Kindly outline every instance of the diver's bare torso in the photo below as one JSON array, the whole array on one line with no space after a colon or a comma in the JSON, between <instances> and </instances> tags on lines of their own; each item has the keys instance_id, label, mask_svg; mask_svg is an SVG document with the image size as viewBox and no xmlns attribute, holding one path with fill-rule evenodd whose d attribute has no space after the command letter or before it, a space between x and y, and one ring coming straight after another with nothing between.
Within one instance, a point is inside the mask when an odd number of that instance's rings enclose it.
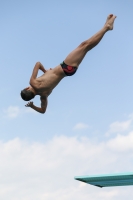
<instances>
[{"instance_id":1,"label":"diver's bare torso","mask_svg":"<svg viewBox=\"0 0 133 200\"><path fill-rule=\"evenodd\" d=\"M59 65L54 68L47 71L41 76L37 78L36 77L36 81L38 86L39 87L35 88L36 92L36 94L41 96L42 97L48 97L51 93L52 91L57 85L65 76L65 75L60 65Z\"/></svg>"}]
</instances>

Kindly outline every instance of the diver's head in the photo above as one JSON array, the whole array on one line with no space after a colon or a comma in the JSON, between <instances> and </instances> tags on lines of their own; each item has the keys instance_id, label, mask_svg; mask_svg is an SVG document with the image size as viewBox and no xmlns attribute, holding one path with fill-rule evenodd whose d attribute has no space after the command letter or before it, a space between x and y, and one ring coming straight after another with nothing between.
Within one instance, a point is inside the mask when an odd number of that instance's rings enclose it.
<instances>
[{"instance_id":1,"label":"diver's head","mask_svg":"<svg viewBox=\"0 0 133 200\"><path fill-rule=\"evenodd\" d=\"M23 89L20 94L22 99L26 101L29 101L35 97L35 95L34 91L32 87L28 87L24 89Z\"/></svg>"}]
</instances>

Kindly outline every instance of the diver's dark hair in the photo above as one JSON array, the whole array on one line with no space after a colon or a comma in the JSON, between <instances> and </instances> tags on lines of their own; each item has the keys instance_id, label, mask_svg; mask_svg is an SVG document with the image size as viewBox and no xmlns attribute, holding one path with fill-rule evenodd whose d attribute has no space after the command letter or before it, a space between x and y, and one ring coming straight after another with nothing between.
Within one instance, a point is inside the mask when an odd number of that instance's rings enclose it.
<instances>
[{"instance_id":1,"label":"diver's dark hair","mask_svg":"<svg viewBox=\"0 0 133 200\"><path fill-rule=\"evenodd\" d=\"M35 95L32 91L24 89L25 90L22 90L20 94L23 100L28 101L34 98L35 96Z\"/></svg>"}]
</instances>

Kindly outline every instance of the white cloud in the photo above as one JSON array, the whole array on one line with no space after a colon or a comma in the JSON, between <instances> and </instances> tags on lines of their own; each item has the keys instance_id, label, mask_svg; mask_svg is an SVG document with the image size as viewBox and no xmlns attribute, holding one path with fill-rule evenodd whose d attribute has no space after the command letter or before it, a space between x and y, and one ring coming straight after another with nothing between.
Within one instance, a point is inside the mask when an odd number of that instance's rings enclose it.
<instances>
[{"instance_id":1,"label":"white cloud","mask_svg":"<svg viewBox=\"0 0 133 200\"><path fill-rule=\"evenodd\" d=\"M119 196L119 190L117 189L112 190L114 191L104 191L100 192L99 196L105 199L105 198L108 199L113 199L115 197Z\"/></svg>"},{"instance_id":2,"label":"white cloud","mask_svg":"<svg viewBox=\"0 0 133 200\"><path fill-rule=\"evenodd\" d=\"M132 161L132 154L126 151L124 155L116 151L111 145L111 141L103 142L95 142L87 138L81 138L61 136L60 137L56 137L49 141L44 143L36 143L38 142L28 143L27 141L23 141L18 138L5 142L0 141L0 160L1 182L0 199L9 200L39 200L56 200L60 199L65 200L87 200L85 199L101 200L106 199L115 200L119 199L124 200L128 195L128 200L133 199L132 188L128 187L106 188L102 188L102 189L74 180L74 176L102 173L119 172L131 171L133 162ZM130 133L126 143L128 143L131 138ZM117 140L117 136L114 140Z\"/></svg>"},{"instance_id":3,"label":"white cloud","mask_svg":"<svg viewBox=\"0 0 133 200\"><path fill-rule=\"evenodd\" d=\"M119 134L115 137L117 138L112 139L107 143L108 147L115 151L125 152L128 151L133 151L133 131L131 132L127 135L125 136Z\"/></svg>"},{"instance_id":4,"label":"white cloud","mask_svg":"<svg viewBox=\"0 0 133 200\"><path fill-rule=\"evenodd\" d=\"M17 117L20 113L20 108L17 106L9 106L8 108L4 110L4 117L12 119Z\"/></svg>"},{"instance_id":5,"label":"white cloud","mask_svg":"<svg viewBox=\"0 0 133 200\"><path fill-rule=\"evenodd\" d=\"M8 108L3 110L3 114L4 118L13 119L18 117L19 115L29 113L34 113L35 115L36 111L34 111L34 110L30 108L26 108L25 110L25 108L21 108L18 106L9 106Z\"/></svg>"},{"instance_id":6,"label":"white cloud","mask_svg":"<svg viewBox=\"0 0 133 200\"><path fill-rule=\"evenodd\" d=\"M87 129L89 126L87 124L83 123L79 123L75 125L73 129L76 130L80 130Z\"/></svg>"},{"instance_id":7,"label":"white cloud","mask_svg":"<svg viewBox=\"0 0 133 200\"><path fill-rule=\"evenodd\" d=\"M109 129L106 134L108 136L112 133L118 133L126 131L129 129L131 124L133 120L132 119L125 121L121 122L117 121L113 123L109 126Z\"/></svg>"}]
</instances>

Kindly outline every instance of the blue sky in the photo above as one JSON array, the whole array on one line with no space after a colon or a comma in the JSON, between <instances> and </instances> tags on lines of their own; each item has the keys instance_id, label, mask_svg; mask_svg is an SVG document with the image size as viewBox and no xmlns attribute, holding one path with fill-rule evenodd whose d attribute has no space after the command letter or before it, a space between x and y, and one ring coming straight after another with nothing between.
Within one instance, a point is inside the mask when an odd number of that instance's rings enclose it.
<instances>
[{"instance_id":1,"label":"blue sky","mask_svg":"<svg viewBox=\"0 0 133 200\"><path fill-rule=\"evenodd\" d=\"M133 119L132 115L133 111L133 95L132 91L133 57L133 33L132 22L133 14L132 10L133 4L131 0L124 1L90 0L55 0L38 0L16 1L18 0L6 1L0 1L0 19L1 29L0 52L1 57L0 62L1 69L0 90L1 101L0 108L0 144L1 152L5 152L4 148L8 149L8 153L1 154L6 166L6 160L12 160L7 164L14 167L18 165L17 156L13 166L12 159L15 153L19 148L18 155L19 158L24 158L28 153L29 166L31 156L40 152L41 147L44 151L49 152L44 147L50 148L50 158L54 160L55 167L58 162L58 157L63 161L64 165L59 164L55 172L60 176L61 170L65 169L65 162L71 160L72 165L68 171L71 174L70 179L72 181L70 185L64 181L64 188L68 187L68 191L63 193L64 189L60 185L56 188L54 183L48 187L49 195L46 190L42 196L37 196L43 192L36 189L36 195L30 197L26 192L26 188L22 187L25 195L21 199L44 199L53 199L50 192L54 189L55 193L64 199L71 199L80 197L89 198L88 194L89 186L81 186L81 190L73 190L77 191L75 195L73 194L68 197L63 196L71 191L73 187L80 187L80 183L73 182L74 175L83 175L86 173L103 173L131 171L132 167L132 155L133 149L131 141L133 142ZM25 102L20 97L20 90L29 85L29 80L35 63L39 61L48 69L56 66L64 60L67 55L83 41L90 37L102 28L106 20L107 15L111 13L117 15L113 31L107 33L97 47L96 47L88 53L74 76L63 79L48 98L48 107L47 112L43 115L39 114L24 106ZM114 200L120 196L121 190L109 190L109 197L103 192L100 197ZM8 179L4 187L5 194L0 194L3 199L9 199L6 195L9 183ZM64 152L69 152L69 155L59 156L61 152L57 144L61 145L61 149L64 148ZM11 188L13 199L20 199L20 193L15 197L13 192L17 188L14 182L14 189ZM33 103L39 107L40 102L37 96ZM39 158L45 163L47 160L42 153ZM95 195L95 188L91 195L96 199L99 199L99 195ZM93 155L93 150L98 146L105 150L100 149ZM76 169L77 164L83 161L84 164L80 165L80 170ZM93 166L92 162L99 163L93 172ZM20 185L24 181L21 176L18 180ZM84 150L92 152L92 154L83 154ZM124 155L128 165L123 162L122 155ZM53 168L50 168L48 173L53 174ZM6 176L5 166L1 169ZM35 156L34 165L39 159ZM111 155L111 160L104 162ZM43 175L48 171L44 168ZM9 174L15 173L16 177L16 173L11 170ZM23 173L20 166L19 173ZM33 189L29 181L29 188ZM97 161L98 156L103 158ZM29 175L31 171L25 171ZM90 164L86 163L89 158ZM79 156L80 148L82 153ZM75 153L72 156L73 148ZM34 170L36 174L36 166ZM52 156L54 151L55 156ZM83 147L88 144L86 148ZM83 166L86 165L85 170Z\"/></svg>"}]
</instances>

